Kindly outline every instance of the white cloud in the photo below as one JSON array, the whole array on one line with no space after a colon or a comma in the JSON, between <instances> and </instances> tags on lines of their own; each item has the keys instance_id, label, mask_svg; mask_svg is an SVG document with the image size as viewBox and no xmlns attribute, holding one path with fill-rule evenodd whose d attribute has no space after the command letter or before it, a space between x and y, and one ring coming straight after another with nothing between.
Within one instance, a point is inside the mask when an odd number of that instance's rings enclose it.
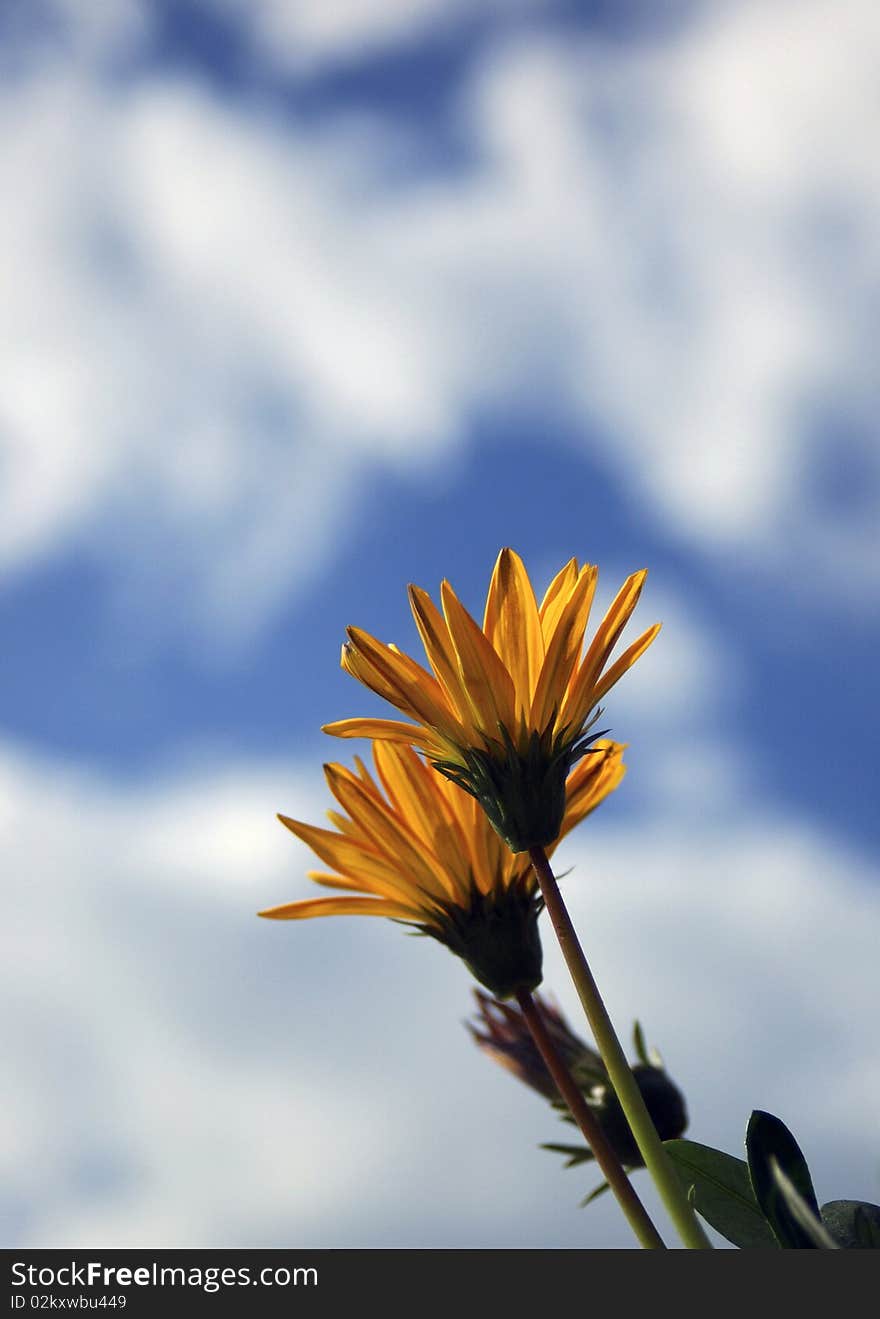
<instances>
[{"instance_id":1,"label":"white cloud","mask_svg":"<svg viewBox=\"0 0 880 1319\"><path fill-rule=\"evenodd\" d=\"M16 258L7 268L5 313L11 384L2 402L4 483L0 561L10 571L91 528L122 552L120 570L127 592L140 594L158 574L161 591L172 569L191 622L239 629L263 618L280 594L305 583L338 539L364 464L387 461L416 471L428 451L449 443L457 427L409 308L382 296L381 278L348 242L343 183L317 146L290 149L264 121L240 123L219 105L180 85L120 97L115 114L102 96L61 75L35 85L12 100L4 176L19 202L5 213L5 242Z\"/></svg>"},{"instance_id":2,"label":"white cloud","mask_svg":"<svg viewBox=\"0 0 880 1319\"><path fill-rule=\"evenodd\" d=\"M471 20L483 21L497 9L509 20L523 14L541 12L547 0L384 0L380 6L369 0L302 0L294 6L283 0L255 0L251 4L238 0L215 0L216 8L244 16L249 35L261 57L271 64L300 75L329 69L402 48L466 27Z\"/></svg>"},{"instance_id":3,"label":"white cloud","mask_svg":"<svg viewBox=\"0 0 880 1319\"><path fill-rule=\"evenodd\" d=\"M14 14L5 15L8 25L5 35L10 52L14 51L19 57L40 58L46 47L67 51L88 64L99 64L103 61L129 57L139 50L152 33L150 5L143 0L116 0L110 5L83 5L77 0L35 0L27 9L24 20Z\"/></svg>"},{"instance_id":4,"label":"white cloud","mask_svg":"<svg viewBox=\"0 0 880 1319\"><path fill-rule=\"evenodd\" d=\"M880 184L876 160L864 151L863 124L874 119L880 46L873 6L848 5L846 24L827 5L789 6L735 6L695 24L675 44L626 50L615 59L587 44L566 57L551 43L542 48L512 44L485 74L479 89L478 113L519 254L527 269L542 267L555 297L554 316L570 327L565 371L576 402L611 428L606 455L679 534L698 544L778 557L788 541L807 554L812 517L802 498L811 445L803 430L803 408L819 390L858 387L865 357L851 339L852 316L860 324L870 303L877 232L871 223ZM826 208L857 240L835 252L837 302L829 300L827 273L809 236ZM833 70L856 39L860 55L837 78L816 75L830 45ZM743 167L767 155L788 160L784 173ZM777 76L776 58L798 30L787 58L793 76ZM841 522L836 534L843 539L865 532Z\"/></svg>"},{"instance_id":5,"label":"white cloud","mask_svg":"<svg viewBox=\"0 0 880 1319\"><path fill-rule=\"evenodd\" d=\"M379 7L366 0L331 0L327 3L307 2L293 7L281 0L259 0L255 6L235 6L247 9L249 25L263 57L288 67L302 70L359 58L432 30L443 20L455 19L472 7L470 0L452 0L452 4L444 4L439 0L387 0Z\"/></svg>"},{"instance_id":6,"label":"white cloud","mask_svg":"<svg viewBox=\"0 0 880 1319\"><path fill-rule=\"evenodd\" d=\"M0 323L10 379L0 402L0 569L9 574L85 538L130 594L154 588L168 598L168 622L204 628L229 638L260 625L284 595L306 586L340 551L363 476L384 463L418 480L462 445L473 406L541 383L590 427L590 446L668 535L705 553L732 552L819 598L847 592L863 607L880 487L866 461L858 508L829 509L814 497L813 412L829 401L862 417L861 453L870 456L878 404L870 354L880 173L863 131L876 115L880 38L873 4L778 3L707 7L665 40L629 46L513 34L478 63L454 105L473 160L458 172L407 179L400 162L418 157L419 140L405 123L375 114L298 127L176 75L105 85L87 62L46 60L3 88L0 178L11 204L0 218L6 262ZM434 21L437 6L387 7L372 25L360 6L297 6L296 39L317 58Z\"/></svg>"},{"instance_id":7,"label":"white cloud","mask_svg":"<svg viewBox=\"0 0 880 1319\"><path fill-rule=\"evenodd\" d=\"M594 1178L566 1172L536 1146L560 1134L549 1111L474 1051L459 1023L469 1010L468 979L460 964L432 942L406 938L389 922L327 920L294 927L256 921L256 907L307 892L308 854L272 818L278 806L318 821L325 797L318 783L295 763L237 764L129 787L5 749L0 758L0 844L9 891L3 937L4 1055L14 1061L5 1095L2 1156L8 1243L37 1246L136 1245L628 1245L613 1203L582 1213L575 1206ZM746 797L729 801L727 819L713 820L686 804L677 814L595 817L560 852L567 898L622 1034L637 1015L689 1096L693 1136L737 1152L749 1109L766 1106L789 1122L809 1156L820 1198L879 1198L865 1134L877 1090L876 1062L870 1050L880 895L865 859L795 818L764 814ZM547 983L577 1022L574 997L547 930Z\"/></svg>"}]
</instances>

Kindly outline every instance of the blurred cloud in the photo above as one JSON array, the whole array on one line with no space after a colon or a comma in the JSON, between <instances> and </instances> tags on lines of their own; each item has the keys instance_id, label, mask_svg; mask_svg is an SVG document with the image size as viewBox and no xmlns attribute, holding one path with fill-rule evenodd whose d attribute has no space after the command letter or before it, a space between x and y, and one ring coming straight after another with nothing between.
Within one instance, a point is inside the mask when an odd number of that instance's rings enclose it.
<instances>
[{"instance_id":1,"label":"blurred cloud","mask_svg":"<svg viewBox=\"0 0 880 1319\"><path fill-rule=\"evenodd\" d=\"M254 98L221 96L198 77L152 69L126 81L103 78L75 46L24 66L1 92L3 192L17 201L0 216L0 237L7 253L0 321L9 375L0 410L0 567L9 575L82 543L125 580L180 584L169 596L186 602L187 622L227 641L257 628L283 600L315 580L338 553L365 474L385 468L418 478L479 437L465 425L476 406L542 388L585 429L584 444L671 538L709 555L734 552L811 598L865 605L864 583L875 583L878 498L876 376L866 348L875 318L880 174L863 129L877 118L880 29L873 4L705 5L664 37L630 44L510 27L454 89L450 109L469 148L466 165L424 172L416 128L378 105L301 122ZM296 61L336 57L441 22L436 5L348 5L280 7L267 3L238 16L259 38L285 25ZM844 461L860 473L853 492L829 507L815 478L833 440L835 409L849 429ZM142 10L130 5L118 14L120 41L145 44ZM831 440L815 430L821 413L831 415Z\"/></svg>"},{"instance_id":2,"label":"blurred cloud","mask_svg":"<svg viewBox=\"0 0 880 1319\"><path fill-rule=\"evenodd\" d=\"M299 74L331 68L439 35L472 20L484 19L494 11L505 10L508 16L545 10L546 0L460 0L385 0L379 5L363 0L306 0L293 7L282 0L257 0L253 5L244 0L214 0L218 11L237 14L242 18L259 55L267 61Z\"/></svg>"}]
</instances>

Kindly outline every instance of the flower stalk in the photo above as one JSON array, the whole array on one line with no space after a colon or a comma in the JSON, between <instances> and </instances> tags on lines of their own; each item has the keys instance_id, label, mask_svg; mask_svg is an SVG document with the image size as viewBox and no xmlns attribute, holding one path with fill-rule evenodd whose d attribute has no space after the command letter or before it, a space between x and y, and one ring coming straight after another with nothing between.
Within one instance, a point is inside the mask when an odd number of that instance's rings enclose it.
<instances>
[{"instance_id":1,"label":"flower stalk","mask_svg":"<svg viewBox=\"0 0 880 1319\"><path fill-rule=\"evenodd\" d=\"M516 997L535 1044L556 1086L569 1108L631 1227L641 1245L646 1249L666 1249L665 1244L633 1187L622 1165L610 1145L578 1086L558 1052L530 991L519 988Z\"/></svg>"},{"instance_id":2,"label":"flower stalk","mask_svg":"<svg viewBox=\"0 0 880 1319\"><path fill-rule=\"evenodd\" d=\"M540 847L532 847L529 853L547 910L601 1056L640 1151L669 1215L685 1246L691 1249L712 1249L711 1244L696 1215L651 1118L601 996L570 918L545 851Z\"/></svg>"}]
</instances>

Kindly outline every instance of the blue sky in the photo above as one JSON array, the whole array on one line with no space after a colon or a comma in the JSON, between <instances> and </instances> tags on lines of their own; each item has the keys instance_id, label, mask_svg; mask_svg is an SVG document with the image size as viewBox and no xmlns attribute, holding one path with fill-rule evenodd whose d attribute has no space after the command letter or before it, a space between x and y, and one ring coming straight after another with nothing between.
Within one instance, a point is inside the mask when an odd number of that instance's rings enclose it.
<instances>
[{"instance_id":1,"label":"blue sky","mask_svg":"<svg viewBox=\"0 0 880 1319\"><path fill-rule=\"evenodd\" d=\"M634 627L664 620L659 641L607 701L607 723L629 747L626 784L568 845L569 896L622 1029L639 1014L690 1098L693 1135L735 1151L751 1107L775 1108L803 1138L823 1198L880 1198L880 1157L849 1129L873 1110L879 1080L869 1007L880 919L875 771L880 483L876 341L878 18L864 0L668 6L488 2L123 3L88 14L66 0L5 8L2 180L4 390L0 402L0 776L6 787L0 830L14 915L7 935L8 1053L21 1061L9 1100L3 1213L7 1245L276 1245L629 1244L612 1204L579 1214L580 1183L534 1147L556 1134L548 1114L477 1056L461 1027L470 1000L465 972L444 952L363 920L275 928L253 919L256 908L307 894L307 853L274 823L275 810L317 821L326 805L319 765L352 750L319 734L321 722L381 707L337 667L347 623L416 650L404 586L450 580L477 613L499 547L517 547L540 589L570 555L598 563L603 602L632 569L651 569ZM575 1015L549 936L547 984Z\"/></svg>"}]
</instances>

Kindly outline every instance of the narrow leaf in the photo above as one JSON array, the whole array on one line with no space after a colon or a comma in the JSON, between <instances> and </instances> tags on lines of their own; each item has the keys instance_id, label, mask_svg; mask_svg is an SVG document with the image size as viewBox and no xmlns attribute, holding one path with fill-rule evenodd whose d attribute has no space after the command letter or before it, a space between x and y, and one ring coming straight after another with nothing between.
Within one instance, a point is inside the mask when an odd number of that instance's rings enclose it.
<instances>
[{"instance_id":1,"label":"narrow leaf","mask_svg":"<svg viewBox=\"0 0 880 1319\"><path fill-rule=\"evenodd\" d=\"M540 1145L540 1148L567 1156L567 1160L563 1167L568 1168L593 1160L594 1156L591 1150L585 1146L574 1146L559 1144L548 1143Z\"/></svg>"},{"instance_id":2,"label":"narrow leaf","mask_svg":"<svg viewBox=\"0 0 880 1319\"><path fill-rule=\"evenodd\" d=\"M609 1183L605 1180L592 1190L584 1199L581 1203L579 1207L585 1207L591 1203L609 1189Z\"/></svg>"}]
</instances>

